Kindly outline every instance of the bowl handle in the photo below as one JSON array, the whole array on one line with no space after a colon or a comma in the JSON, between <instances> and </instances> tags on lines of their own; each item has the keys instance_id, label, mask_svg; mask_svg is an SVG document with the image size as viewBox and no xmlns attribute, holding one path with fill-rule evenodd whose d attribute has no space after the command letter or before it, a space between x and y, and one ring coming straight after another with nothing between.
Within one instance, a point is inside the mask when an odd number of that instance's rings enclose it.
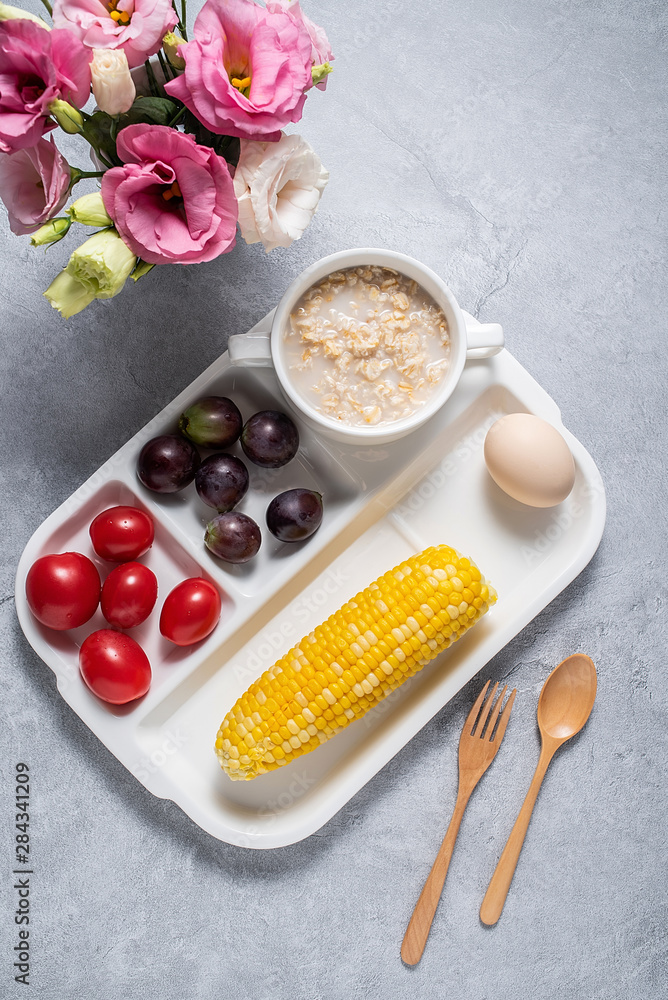
<instances>
[{"instance_id":1,"label":"bowl handle","mask_svg":"<svg viewBox=\"0 0 668 1000\"><path fill-rule=\"evenodd\" d=\"M272 312L246 334L234 335L229 337L228 344L229 360L232 365L251 367L271 367L272 359L270 342Z\"/></svg>"},{"instance_id":2,"label":"bowl handle","mask_svg":"<svg viewBox=\"0 0 668 1000\"><path fill-rule=\"evenodd\" d=\"M504 347L504 336L502 328L499 324L482 324L466 311L461 310L466 326L467 346L466 359L477 359L490 357L500 352Z\"/></svg>"}]
</instances>

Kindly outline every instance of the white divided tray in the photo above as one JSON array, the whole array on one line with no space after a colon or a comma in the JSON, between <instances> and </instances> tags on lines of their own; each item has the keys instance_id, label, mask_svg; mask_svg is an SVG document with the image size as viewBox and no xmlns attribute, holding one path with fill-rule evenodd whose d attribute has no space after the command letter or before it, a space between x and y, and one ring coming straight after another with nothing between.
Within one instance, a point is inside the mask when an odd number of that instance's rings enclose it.
<instances>
[{"instance_id":1,"label":"white divided tray","mask_svg":"<svg viewBox=\"0 0 668 1000\"><path fill-rule=\"evenodd\" d=\"M252 487L238 508L256 519L264 533L259 556L243 566L232 566L213 557L203 546L204 527L214 512L200 501L192 485L178 495L160 496L144 489L135 476L136 459L143 444L153 436L174 431L179 413L203 394L228 395L236 401L245 419L260 408L286 409L272 370L232 368L226 352L113 456L38 528L23 552L17 571L16 600L20 623L30 643L56 675L60 694L119 760L155 795L172 799L202 828L223 841L251 848L273 848L291 844L313 833L339 810L441 708L584 568L598 546L605 519L605 494L598 470L584 447L562 426L557 405L506 350L490 360L469 362L453 397L427 425L402 440L376 449L341 446L319 438L300 423L301 446L296 460L280 470L262 470L248 463ZM287 649L365 586L411 553L444 541L474 560L498 591L498 602L474 629L368 714L315 751L274 772L248 782L232 782L219 768L212 746L221 720L245 688ZM155 544L142 560L155 571L159 582L158 605L146 623L131 631L150 657L154 678L147 696L129 706L109 707L89 692L78 674L78 649L87 634L106 625L100 611L84 627L59 633L38 625L26 605L25 577L33 561L45 553L76 550L91 556L104 576L111 567L94 555L87 530L94 515L115 504L132 504L146 509L156 522ZM500 416L517 410L535 413L559 428L576 458L576 482L571 496L557 507L542 510L525 507L503 494L486 474L482 446L487 429ZM188 576L207 576L222 591L224 612L209 639L189 648L177 648L159 635L159 606L173 586ZM263 513L274 494L298 486L315 488L323 494L325 511L322 528L306 542L291 545L278 542L266 530Z\"/></svg>"}]
</instances>

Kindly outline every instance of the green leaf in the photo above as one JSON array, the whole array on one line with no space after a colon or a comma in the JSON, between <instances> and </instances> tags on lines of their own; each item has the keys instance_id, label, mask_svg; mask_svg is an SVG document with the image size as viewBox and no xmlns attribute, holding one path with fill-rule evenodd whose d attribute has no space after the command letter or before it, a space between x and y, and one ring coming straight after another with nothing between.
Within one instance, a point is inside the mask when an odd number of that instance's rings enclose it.
<instances>
[{"instance_id":1,"label":"green leaf","mask_svg":"<svg viewBox=\"0 0 668 1000\"><path fill-rule=\"evenodd\" d=\"M120 165L121 161L116 152L116 137L121 130L129 125L140 123L168 125L179 109L179 105L165 98L153 97L138 97L133 103L129 111L114 118L103 111L97 111L84 121L83 134L97 152L101 152L113 165Z\"/></svg>"},{"instance_id":2,"label":"green leaf","mask_svg":"<svg viewBox=\"0 0 668 1000\"><path fill-rule=\"evenodd\" d=\"M116 146L112 131L116 126L116 120L104 112L98 111L85 120L83 127L83 134L96 151L104 153L107 159L116 164L121 162L116 153Z\"/></svg>"},{"instance_id":3,"label":"green leaf","mask_svg":"<svg viewBox=\"0 0 668 1000\"><path fill-rule=\"evenodd\" d=\"M198 144L211 148L231 165L236 167L240 154L240 140L234 137L212 133L188 110L183 121L185 133L192 134Z\"/></svg>"},{"instance_id":4,"label":"green leaf","mask_svg":"<svg viewBox=\"0 0 668 1000\"><path fill-rule=\"evenodd\" d=\"M136 266L131 275L131 276L135 282L137 281L151 271L156 265L149 263L138 257Z\"/></svg>"},{"instance_id":5,"label":"green leaf","mask_svg":"<svg viewBox=\"0 0 668 1000\"><path fill-rule=\"evenodd\" d=\"M217 141L213 147L218 155L224 158L231 166L235 167L238 163L240 155L240 141L237 137L223 136L218 136Z\"/></svg>"},{"instance_id":6,"label":"green leaf","mask_svg":"<svg viewBox=\"0 0 668 1000\"><path fill-rule=\"evenodd\" d=\"M179 109L179 105L169 99L157 97L138 97L134 102L129 111L119 116L118 131L130 124L143 123L162 125L168 125Z\"/></svg>"}]
</instances>

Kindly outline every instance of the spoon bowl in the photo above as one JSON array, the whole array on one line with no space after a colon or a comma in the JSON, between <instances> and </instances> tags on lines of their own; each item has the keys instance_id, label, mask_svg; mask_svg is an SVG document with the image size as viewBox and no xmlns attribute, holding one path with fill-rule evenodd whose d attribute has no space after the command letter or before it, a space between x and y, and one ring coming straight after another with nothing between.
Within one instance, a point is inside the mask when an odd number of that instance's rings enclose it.
<instances>
[{"instance_id":1,"label":"spoon bowl","mask_svg":"<svg viewBox=\"0 0 668 1000\"><path fill-rule=\"evenodd\" d=\"M539 699L537 711L537 720L543 739L547 736L561 743L575 735L583 728L591 713L595 700L597 688L597 675L593 662L587 655L575 654L562 661L551 673L545 681Z\"/></svg>"}]
</instances>

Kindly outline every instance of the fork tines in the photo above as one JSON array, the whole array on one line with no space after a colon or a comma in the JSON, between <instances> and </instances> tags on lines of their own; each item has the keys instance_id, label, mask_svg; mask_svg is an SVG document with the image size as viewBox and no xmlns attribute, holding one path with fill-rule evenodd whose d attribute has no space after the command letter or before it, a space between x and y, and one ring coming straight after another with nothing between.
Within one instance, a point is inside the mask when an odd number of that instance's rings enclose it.
<instances>
[{"instance_id":1,"label":"fork tines","mask_svg":"<svg viewBox=\"0 0 668 1000\"><path fill-rule=\"evenodd\" d=\"M503 738L517 690L513 688L499 719L499 714L503 700L508 689L506 684L499 697L494 702L499 686L498 681L494 686L489 696L482 704L491 682L488 680L478 696L469 714L466 724L466 730L472 736L486 739L492 742L499 741Z\"/></svg>"}]
</instances>

